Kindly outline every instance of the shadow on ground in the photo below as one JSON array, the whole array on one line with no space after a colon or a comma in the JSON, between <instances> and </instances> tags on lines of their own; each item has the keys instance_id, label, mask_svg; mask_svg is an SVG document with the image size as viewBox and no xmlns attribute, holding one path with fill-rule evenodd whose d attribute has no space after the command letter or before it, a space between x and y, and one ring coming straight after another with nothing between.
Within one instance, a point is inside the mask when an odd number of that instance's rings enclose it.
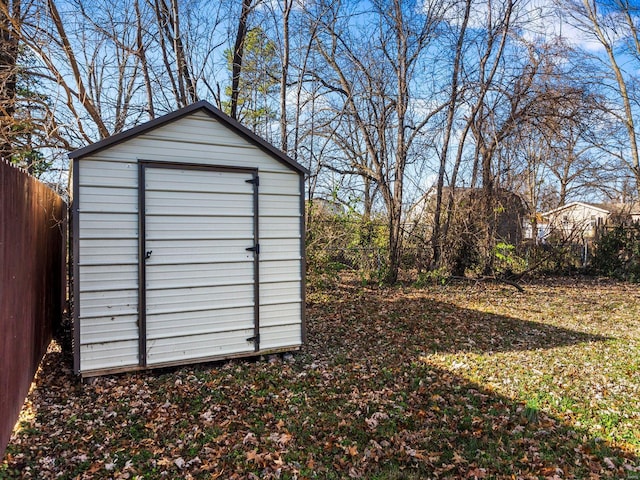
<instances>
[{"instance_id":1,"label":"shadow on ground","mask_svg":"<svg viewBox=\"0 0 640 480\"><path fill-rule=\"evenodd\" d=\"M590 334L543 323L463 308L414 293L406 294L397 289L380 290L377 295L352 287L351 294L340 295L328 302L310 305L310 317L319 320L317 325L310 321L310 337L316 336L322 341L325 332L331 332L332 338L323 340L333 342L335 350L348 343L346 350L356 358L378 352L383 355L399 355L400 360L410 351L417 353L490 353L544 349L611 340L608 336ZM364 341L354 342L354 337Z\"/></svg>"},{"instance_id":2,"label":"shadow on ground","mask_svg":"<svg viewBox=\"0 0 640 480\"><path fill-rule=\"evenodd\" d=\"M423 479L462 478L534 479L639 478L638 458L534 407L509 399L447 370L418 360L419 352L496 352L551 348L588 342L603 342L608 338L502 316L488 315L390 289L360 296L357 289L346 289L308 307L308 344L294 358L221 362L163 372L130 374L101 378L90 384L80 384L71 371L68 356L52 350L46 357L29 401L34 413L14 435L0 470L0 478L197 478L208 479L307 478Z\"/></svg>"}]
</instances>

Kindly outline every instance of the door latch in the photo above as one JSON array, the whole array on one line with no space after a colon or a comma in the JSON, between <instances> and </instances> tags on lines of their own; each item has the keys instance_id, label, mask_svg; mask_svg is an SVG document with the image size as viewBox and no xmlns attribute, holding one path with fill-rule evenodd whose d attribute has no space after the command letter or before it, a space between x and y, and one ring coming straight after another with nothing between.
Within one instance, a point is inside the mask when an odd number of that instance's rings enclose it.
<instances>
[{"instance_id":1,"label":"door latch","mask_svg":"<svg viewBox=\"0 0 640 480\"><path fill-rule=\"evenodd\" d=\"M150 251L146 251L145 256L145 260L149 259L152 253L152 250L148 250Z\"/></svg>"}]
</instances>

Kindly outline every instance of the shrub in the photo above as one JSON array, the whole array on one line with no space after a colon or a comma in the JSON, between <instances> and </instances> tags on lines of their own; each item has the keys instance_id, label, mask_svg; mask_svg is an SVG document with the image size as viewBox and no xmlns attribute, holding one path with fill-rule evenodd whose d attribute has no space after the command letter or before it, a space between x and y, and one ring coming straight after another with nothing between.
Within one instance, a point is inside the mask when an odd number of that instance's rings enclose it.
<instances>
[{"instance_id":1,"label":"shrub","mask_svg":"<svg viewBox=\"0 0 640 480\"><path fill-rule=\"evenodd\" d=\"M631 225L620 225L604 231L594 245L595 249L592 264L592 269L594 273L601 275L634 282L640 282L640 223L635 223Z\"/></svg>"}]
</instances>

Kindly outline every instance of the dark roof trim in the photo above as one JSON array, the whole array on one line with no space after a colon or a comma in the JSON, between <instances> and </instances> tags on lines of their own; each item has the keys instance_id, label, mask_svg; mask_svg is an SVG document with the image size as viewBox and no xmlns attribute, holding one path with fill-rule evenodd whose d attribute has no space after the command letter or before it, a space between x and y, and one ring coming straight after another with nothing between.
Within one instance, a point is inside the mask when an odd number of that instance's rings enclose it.
<instances>
[{"instance_id":1,"label":"dark roof trim","mask_svg":"<svg viewBox=\"0 0 640 480\"><path fill-rule=\"evenodd\" d=\"M309 174L307 169L271 144L254 133L234 119L230 117L206 101L202 100L188 106L152 120L128 130L114 135L82 148L73 151L68 154L70 159L78 159L123 142L179 119L197 111L202 110L215 119L267 153L300 173Z\"/></svg>"}]
</instances>

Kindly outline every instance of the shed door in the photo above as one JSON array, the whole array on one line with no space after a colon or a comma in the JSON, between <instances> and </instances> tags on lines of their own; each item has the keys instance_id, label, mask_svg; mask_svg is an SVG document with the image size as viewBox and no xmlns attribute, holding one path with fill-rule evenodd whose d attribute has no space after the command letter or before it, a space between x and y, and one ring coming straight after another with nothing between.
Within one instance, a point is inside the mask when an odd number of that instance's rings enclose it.
<instances>
[{"instance_id":1,"label":"shed door","mask_svg":"<svg viewBox=\"0 0 640 480\"><path fill-rule=\"evenodd\" d=\"M141 229L144 240L141 244L141 279L145 285L141 307L146 312L141 317L141 365L187 362L193 360L250 352L258 349L257 280L257 173L249 170L208 169L198 166L168 166L151 162L142 162L140 169L144 198L140 200L144 213Z\"/></svg>"}]
</instances>

